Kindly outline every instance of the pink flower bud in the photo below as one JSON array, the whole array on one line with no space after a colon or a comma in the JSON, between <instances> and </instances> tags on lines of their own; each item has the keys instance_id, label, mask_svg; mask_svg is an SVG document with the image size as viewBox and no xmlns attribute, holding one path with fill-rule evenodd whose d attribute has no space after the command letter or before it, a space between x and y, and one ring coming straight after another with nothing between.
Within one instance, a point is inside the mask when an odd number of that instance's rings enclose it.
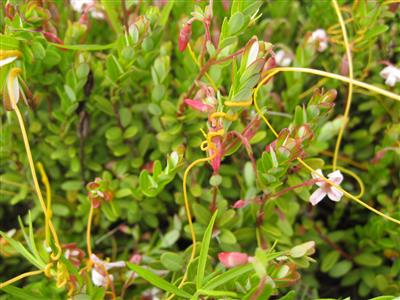
<instances>
[{"instance_id":1,"label":"pink flower bud","mask_svg":"<svg viewBox=\"0 0 400 300\"><path fill-rule=\"evenodd\" d=\"M241 200L237 200L233 205L232 208L239 209L244 207L247 206L248 202L248 201L240 199Z\"/></svg>"},{"instance_id":2,"label":"pink flower bud","mask_svg":"<svg viewBox=\"0 0 400 300\"><path fill-rule=\"evenodd\" d=\"M201 112L208 112L212 110L213 108L212 106L204 103L200 101L190 99L186 99L184 100L185 104L194 109Z\"/></svg>"},{"instance_id":3,"label":"pink flower bud","mask_svg":"<svg viewBox=\"0 0 400 300\"><path fill-rule=\"evenodd\" d=\"M130 257L129 262L136 264L140 264L142 259L142 256L139 254L134 254Z\"/></svg>"},{"instance_id":4,"label":"pink flower bud","mask_svg":"<svg viewBox=\"0 0 400 300\"><path fill-rule=\"evenodd\" d=\"M129 227L130 226L128 226L125 224L121 224L120 226L119 224L119 229L122 233L129 234L131 231Z\"/></svg>"},{"instance_id":5,"label":"pink flower bud","mask_svg":"<svg viewBox=\"0 0 400 300\"><path fill-rule=\"evenodd\" d=\"M187 45L189 42L192 32L192 24L191 22L187 22L183 27L180 32L179 35L178 43L179 51L183 52L186 49Z\"/></svg>"},{"instance_id":6,"label":"pink flower bud","mask_svg":"<svg viewBox=\"0 0 400 300\"><path fill-rule=\"evenodd\" d=\"M218 258L223 265L227 268L232 268L236 266L247 264L249 261L249 257L247 254L239 252L222 252L218 254Z\"/></svg>"}]
</instances>

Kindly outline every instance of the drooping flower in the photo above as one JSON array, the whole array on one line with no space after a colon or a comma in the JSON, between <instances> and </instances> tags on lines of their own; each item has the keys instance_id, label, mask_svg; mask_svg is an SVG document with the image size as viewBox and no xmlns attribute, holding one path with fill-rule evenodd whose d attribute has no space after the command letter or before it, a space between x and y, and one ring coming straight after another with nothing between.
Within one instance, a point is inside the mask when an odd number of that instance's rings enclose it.
<instances>
[{"instance_id":1,"label":"drooping flower","mask_svg":"<svg viewBox=\"0 0 400 300\"><path fill-rule=\"evenodd\" d=\"M213 108L212 106L202 102L203 101L188 99L188 98L184 100L185 104L194 109L201 112L209 112L214 109Z\"/></svg>"},{"instance_id":2,"label":"drooping flower","mask_svg":"<svg viewBox=\"0 0 400 300\"><path fill-rule=\"evenodd\" d=\"M20 96L20 87L18 79L18 74L22 73L21 72L21 69L17 68L12 68L9 72L7 76L6 82L6 86L3 89L3 103L6 110L10 111L14 110L19 100Z\"/></svg>"},{"instance_id":3,"label":"drooping flower","mask_svg":"<svg viewBox=\"0 0 400 300\"><path fill-rule=\"evenodd\" d=\"M247 264L249 261L249 257L247 254L239 252L222 252L218 254L218 258L221 263L227 268L232 268L241 265Z\"/></svg>"},{"instance_id":4,"label":"drooping flower","mask_svg":"<svg viewBox=\"0 0 400 300\"><path fill-rule=\"evenodd\" d=\"M64 249L65 249L64 255L66 259L68 259L77 269L81 264L85 255L84 251L76 246L76 243L68 243L70 244L65 244L61 247Z\"/></svg>"},{"instance_id":5,"label":"drooping flower","mask_svg":"<svg viewBox=\"0 0 400 300\"><path fill-rule=\"evenodd\" d=\"M380 76L385 79L385 84L391 87L394 87L397 82L400 82L400 69L392 65L389 65L383 69L380 73Z\"/></svg>"},{"instance_id":6,"label":"drooping flower","mask_svg":"<svg viewBox=\"0 0 400 300\"><path fill-rule=\"evenodd\" d=\"M276 52L275 57L275 61L278 66L280 66L285 67L290 65L292 61L292 58L290 54L283 50L280 50Z\"/></svg>"},{"instance_id":7,"label":"drooping flower","mask_svg":"<svg viewBox=\"0 0 400 300\"><path fill-rule=\"evenodd\" d=\"M98 208L102 203L104 201L108 202L112 200L113 198L113 194L108 188L108 183L104 180L100 178L96 178L93 182L89 182L86 187L87 187L88 191L88 196L94 208Z\"/></svg>"},{"instance_id":8,"label":"drooping flower","mask_svg":"<svg viewBox=\"0 0 400 300\"><path fill-rule=\"evenodd\" d=\"M344 193L324 181L316 181L316 185L320 187L311 195L309 200L312 205L316 205L326 196L333 201L337 202L340 201ZM343 180L343 176L340 171L341 170L337 170L333 172L328 174L328 179L337 185L339 185ZM322 179L318 174L324 176L320 168L315 171L319 174L312 173L312 177L315 179Z\"/></svg>"},{"instance_id":9,"label":"drooping flower","mask_svg":"<svg viewBox=\"0 0 400 300\"><path fill-rule=\"evenodd\" d=\"M318 29L313 32L308 40L309 43L313 43L316 44L317 50L320 52L322 52L326 50L328 46L328 37L325 30L321 29Z\"/></svg>"},{"instance_id":10,"label":"drooping flower","mask_svg":"<svg viewBox=\"0 0 400 300\"><path fill-rule=\"evenodd\" d=\"M97 286L107 287L108 284L113 281L113 275L107 274L107 271L112 268L120 268L125 267L125 262L123 261L109 262L104 261L99 258L94 254L91 255L91 260L93 261L94 265L93 269L92 270L91 276L93 284Z\"/></svg>"}]
</instances>

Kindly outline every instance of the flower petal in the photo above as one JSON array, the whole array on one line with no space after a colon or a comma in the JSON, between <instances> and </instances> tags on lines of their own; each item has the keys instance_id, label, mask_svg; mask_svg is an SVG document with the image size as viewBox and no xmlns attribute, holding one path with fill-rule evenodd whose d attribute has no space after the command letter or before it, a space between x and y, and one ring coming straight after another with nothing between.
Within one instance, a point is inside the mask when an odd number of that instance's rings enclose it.
<instances>
[{"instance_id":1,"label":"flower petal","mask_svg":"<svg viewBox=\"0 0 400 300\"><path fill-rule=\"evenodd\" d=\"M313 179L321 179L321 177L322 176L324 176L321 169L316 169L318 170L314 170L316 171L311 173ZM316 182L315 184L320 187L325 184L324 183L323 181L322 181L318 181L320 182ZM318 175L322 175L320 176Z\"/></svg>"},{"instance_id":2,"label":"flower petal","mask_svg":"<svg viewBox=\"0 0 400 300\"><path fill-rule=\"evenodd\" d=\"M340 201L343 195L343 192L340 191L333 187L331 187L327 194L330 200L331 198L331 200L336 202Z\"/></svg>"},{"instance_id":3,"label":"flower petal","mask_svg":"<svg viewBox=\"0 0 400 300\"><path fill-rule=\"evenodd\" d=\"M326 195L326 193L322 188L318 188L310 197L309 202L314 206L320 202Z\"/></svg>"},{"instance_id":4,"label":"flower petal","mask_svg":"<svg viewBox=\"0 0 400 300\"><path fill-rule=\"evenodd\" d=\"M259 50L259 45L258 41L255 41L251 46L247 60L246 67L247 67L254 62L257 58Z\"/></svg>"},{"instance_id":5,"label":"flower petal","mask_svg":"<svg viewBox=\"0 0 400 300\"><path fill-rule=\"evenodd\" d=\"M2 60L0 60L0 67L4 67L3 66L8 64L12 62L18 58L15 56L11 56L13 57L8 57Z\"/></svg>"},{"instance_id":6,"label":"flower petal","mask_svg":"<svg viewBox=\"0 0 400 300\"><path fill-rule=\"evenodd\" d=\"M335 183L335 184L339 185L343 180L343 176L340 171L341 170L337 170L328 174L328 179Z\"/></svg>"},{"instance_id":7,"label":"flower petal","mask_svg":"<svg viewBox=\"0 0 400 300\"><path fill-rule=\"evenodd\" d=\"M97 286L101 286L105 287L107 284L107 280L106 276L104 276L98 272L95 268L93 268L91 273L91 277L93 284Z\"/></svg>"},{"instance_id":8,"label":"flower petal","mask_svg":"<svg viewBox=\"0 0 400 300\"><path fill-rule=\"evenodd\" d=\"M104 262L104 265L107 270L112 269L110 268L120 267L118 268L125 267L125 262L123 261L118 261L114 262Z\"/></svg>"},{"instance_id":9,"label":"flower petal","mask_svg":"<svg viewBox=\"0 0 400 300\"><path fill-rule=\"evenodd\" d=\"M187 99L184 100L185 104L194 109L201 112L208 112L212 110L214 108L210 105L209 105L197 100Z\"/></svg>"},{"instance_id":10,"label":"flower petal","mask_svg":"<svg viewBox=\"0 0 400 300\"><path fill-rule=\"evenodd\" d=\"M389 75L388 76L385 81L385 84L391 87L394 87L396 83L396 77L391 74Z\"/></svg>"}]
</instances>

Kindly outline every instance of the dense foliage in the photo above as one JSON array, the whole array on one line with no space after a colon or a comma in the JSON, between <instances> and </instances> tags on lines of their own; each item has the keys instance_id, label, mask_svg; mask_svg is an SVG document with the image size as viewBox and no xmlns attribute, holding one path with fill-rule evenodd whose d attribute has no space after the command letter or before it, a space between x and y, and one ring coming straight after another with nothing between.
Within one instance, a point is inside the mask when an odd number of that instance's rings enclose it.
<instances>
[{"instance_id":1,"label":"dense foliage","mask_svg":"<svg viewBox=\"0 0 400 300\"><path fill-rule=\"evenodd\" d=\"M400 57L400 9L397 1L268 1L242 0L201 1L81 0L8 0L1 3L0 68L0 87L2 91L0 155L0 299L315 299L320 298L393 299L400 294L400 83L400 70L395 66Z\"/></svg>"}]
</instances>

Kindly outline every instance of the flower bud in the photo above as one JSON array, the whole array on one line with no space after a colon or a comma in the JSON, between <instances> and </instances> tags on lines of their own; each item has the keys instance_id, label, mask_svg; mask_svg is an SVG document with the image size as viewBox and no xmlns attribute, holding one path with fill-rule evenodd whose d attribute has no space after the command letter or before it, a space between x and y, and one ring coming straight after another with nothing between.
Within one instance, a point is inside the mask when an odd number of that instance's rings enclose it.
<instances>
[{"instance_id":1,"label":"flower bud","mask_svg":"<svg viewBox=\"0 0 400 300\"><path fill-rule=\"evenodd\" d=\"M248 201L241 199L239 200L238 200L233 204L232 208L239 209L244 207L247 206L248 202Z\"/></svg>"},{"instance_id":2,"label":"flower bud","mask_svg":"<svg viewBox=\"0 0 400 300\"><path fill-rule=\"evenodd\" d=\"M239 252L222 252L218 254L218 258L223 265L227 268L232 268L241 265L247 264L249 261L249 257L247 254Z\"/></svg>"},{"instance_id":3,"label":"flower bud","mask_svg":"<svg viewBox=\"0 0 400 300\"><path fill-rule=\"evenodd\" d=\"M189 42L192 32L192 23L187 21L181 30L179 34L178 45L179 51L183 52L186 49L187 45Z\"/></svg>"}]
</instances>

